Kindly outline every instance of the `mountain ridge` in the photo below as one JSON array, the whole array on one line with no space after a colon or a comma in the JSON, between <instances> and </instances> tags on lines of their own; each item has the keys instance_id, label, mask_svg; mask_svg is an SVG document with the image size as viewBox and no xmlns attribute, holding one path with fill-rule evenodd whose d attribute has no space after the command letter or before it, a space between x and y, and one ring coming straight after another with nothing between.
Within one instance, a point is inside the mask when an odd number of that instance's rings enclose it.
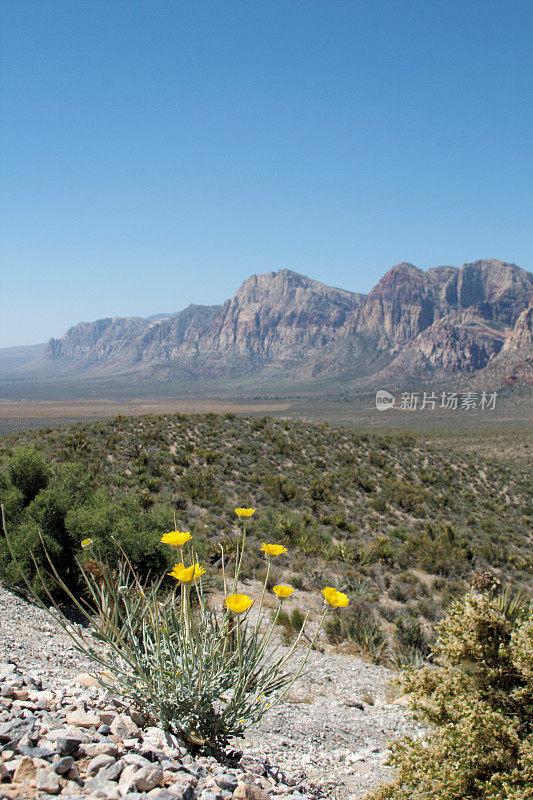
<instances>
[{"instance_id":1,"label":"mountain ridge","mask_svg":"<svg viewBox=\"0 0 533 800\"><path fill-rule=\"evenodd\" d=\"M373 376L394 380L412 375L441 379L486 368L502 352L501 358L510 357L515 350L532 347L523 316L533 295L533 275L516 265L494 259L482 259L459 267L439 266L423 270L407 262L398 263L383 276L367 295L333 287L286 268L249 277L224 304L211 306L192 304L177 313L147 317L111 317L93 322L82 322L70 328L60 339L50 339L39 358L17 368L21 371L51 374L130 373L151 380L154 372L166 375L168 380L181 373L200 378L243 376L291 376L297 379L348 375L367 379Z\"/></svg>"}]
</instances>

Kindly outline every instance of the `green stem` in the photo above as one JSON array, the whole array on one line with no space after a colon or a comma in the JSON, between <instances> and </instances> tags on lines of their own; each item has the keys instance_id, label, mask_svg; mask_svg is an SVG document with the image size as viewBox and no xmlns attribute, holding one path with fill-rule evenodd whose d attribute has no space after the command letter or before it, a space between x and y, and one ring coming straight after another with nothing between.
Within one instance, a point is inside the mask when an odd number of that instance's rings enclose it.
<instances>
[{"instance_id":1,"label":"green stem","mask_svg":"<svg viewBox=\"0 0 533 800\"><path fill-rule=\"evenodd\" d=\"M235 566L235 571L233 587L233 592L231 593L236 593L237 591L238 580L242 564L242 559L244 551L246 540L246 527L243 522L243 532L241 545L240 550L240 556L239 553L239 544L237 547L237 552Z\"/></svg>"},{"instance_id":2,"label":"green stem","mask_svg":"<svg viewBox=\"0 0 533 800\"><path fill-rule=\"evenodd\" d=\"M257 635L261 618L261 612L268 581L271 569L271 560L269 557L268 562L267 573L265 579L259 606L258 609L258 614L255 629L255 634Z\"/></svg>"}]
</instances>

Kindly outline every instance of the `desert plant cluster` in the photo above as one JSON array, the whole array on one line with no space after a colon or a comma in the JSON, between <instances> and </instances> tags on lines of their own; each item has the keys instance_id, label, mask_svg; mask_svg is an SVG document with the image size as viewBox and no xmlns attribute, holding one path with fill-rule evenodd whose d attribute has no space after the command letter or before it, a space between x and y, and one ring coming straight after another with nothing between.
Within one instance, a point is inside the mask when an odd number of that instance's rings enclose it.
<instances>
[{"instance_id":1,"label":"desert plant cluster","mask_svg":"<svg viewBox=\"0 0 533 800\"><path fill-rule=\"evenodd\" d=\"M41 587L53 604L48 611L73 640L77 649L93 661L102 685L110 684L116 693L135 705L165 731L176 734L192 748L200 746L218 747L226 745L263 716L268 708L280 702L301 673L329 610L348 607L349 598L333 587L322 588L323 608L321 619L298 669L288 672L286 667L303 633L307 618L303 618L298 637L288 652L277 653L280 648L273 642L276 622L284 601L295 589L289 585L275 585L272 590L278 602L276 615L264 629L263 606L273 559L288 552L282 544L263 543L261 548L267 567L254 622L249 624L247 618L255 600L238 591L246 542L246 521L255 513L255 509L238 507L234 510L242 525L237 532L233 574L228 576L223 563L224 602L220 610L208 603L203 591L202 577L206 572L191 544L192 537L189 531L173 531L163 534L160 541L175 550L180 559L168 574L176 583L180 591L161 592L162 576L142 584L125 552L119 564L111 564L104 559L90 536L81 542L81 548L92 554L77 564L88 588L89 602L83 602L71 591L61 576L62 566L55 564L42 544L53 579L81 614L91 631L90 637L79 627L74 629L45 585L38 564L35 569ZM3 530L7 546L24 581L27 577L14 552L2 514ZM39 603L39 595L27 580L29 592Z\"/></svg>"},{"instance_id":2,"label":"desert plant cluster","mask_svg":"<svg viewBox=\"0 0 533 800\"><path fill-rule=\"evenodd\" d=\"M427 723L429 732L423 741L408 737L394 744L392 762L398 771L396 781L373 795L376 800L408 800L412 798L437 797L441 800L463 800L467 798L486 800L528 800L533 786L533 610L527 597L497 590L489 584L480 591L475 589L451 604L441 625L435 650L435 666L405 670L401 681L419 718Z\"/></svg>"},{"instance_id":3,"label":"desert plant cluster","mask_svg":"<svg viewBox=\"0 0 533 800\"><path fill-rule=\"evenodd\" d=\"M522 468L426 444L407 434L372 434L298 421L218 414L127 417L9 435L0 442L0 493L16 554L35 591L42 592L29 551L35 554L46 584L48 571L40 536L52 558L62 558L64 584L75 594L87 592L76 562L82 540L90 535L104 558L117 562L121 548L141 578L171 569L169 552L160 541L162 532L179 527L191 531L200 562L211 568L205 580L205 592L221 588L221 545L228 565L236 558L234 507L246 502L261 510L250 523L249 544L241 565L251 579L265 580L265 564L258 545L267 540L291 548L292 559L280 557L268 577L268 587L285 582L310 595L325 585L334 585L351 595L350 608L327 619L326 630L331 644L344 644L376 662L397 665L420 664L431 655L435 628L447 604L466 590L471 573L488 566L506 583L518 589L528 586L532 560L528 476ZM24 588L4 541L0 538L0 567L6 584ZM279 617L287 642L296 636L305 605Z\"/></svg>"}]
</instances>

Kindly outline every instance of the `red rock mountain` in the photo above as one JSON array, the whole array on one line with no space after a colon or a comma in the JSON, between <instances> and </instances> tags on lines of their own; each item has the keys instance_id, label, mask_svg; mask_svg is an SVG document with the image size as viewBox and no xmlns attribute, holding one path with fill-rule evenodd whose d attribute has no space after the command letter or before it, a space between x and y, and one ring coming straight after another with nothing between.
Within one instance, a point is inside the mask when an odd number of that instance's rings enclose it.
<instances>
[{"instance_id":1,"label":"red rock mountain","mask_svg":"<svg viewBox=\"0 0 533 800\"><path fill-rule=\"evenodd\" d=\"M447 266L423 270L405 262L391 268L367 296L333 288L286 269L249 278L223 306L190 306L177 314L160 318L114 318L73 326L61 339L49 341L37 366L47 371L129 373L172 378L181 372L202 377L240 375L309 377L349 375L353 377L379 375L400 380L412 374L441 377L482 369L500 353L502 357L517 347L531 347L531 308L528 304L533 292L533 275L512 264L494 260L481 260L458 268Z\"/></svg>"}]
</instances>

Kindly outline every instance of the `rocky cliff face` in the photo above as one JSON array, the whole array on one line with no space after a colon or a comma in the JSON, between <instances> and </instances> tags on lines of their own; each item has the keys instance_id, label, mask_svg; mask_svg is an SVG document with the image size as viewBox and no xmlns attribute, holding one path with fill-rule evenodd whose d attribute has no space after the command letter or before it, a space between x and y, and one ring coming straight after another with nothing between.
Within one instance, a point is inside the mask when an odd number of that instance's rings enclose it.
<instances>
[{"instance_id":1,"label":"rocky cliff face","mask_svg":"<svg viewBox=\"0 0 533 800\"><path fill-rule=\"evenodd\" d=\"M523 350L527 350L533 346L533 296L528 306L519 316L512 331L505 341L502 348L501 355Z\"/></svg>"},{"instance_id":2,"label":"rocky cliff face","mask_svg":"<svg viewBox=\"0 0 533 800\"><path fill-rule=\"evenodd\" d=\"M47 364L69 365L73 369L141 370L158 365L176 365L198 375L261 374L312 377L348 373L354 376L375 374L384 369L390 375L428 374L449 375L481 369L501 351L518 346L531 346L531 309L527 311L529 298L533 295L533 275L512 264L484 259L458 268L443 266L424 271L404 262L392 268L367 296L327 286L287 269L250 277L223 306L193 306L164 319L116 318L81 324L69 330L62 339L49 341L44 358Z\"/></svg>"}]
</instances>

